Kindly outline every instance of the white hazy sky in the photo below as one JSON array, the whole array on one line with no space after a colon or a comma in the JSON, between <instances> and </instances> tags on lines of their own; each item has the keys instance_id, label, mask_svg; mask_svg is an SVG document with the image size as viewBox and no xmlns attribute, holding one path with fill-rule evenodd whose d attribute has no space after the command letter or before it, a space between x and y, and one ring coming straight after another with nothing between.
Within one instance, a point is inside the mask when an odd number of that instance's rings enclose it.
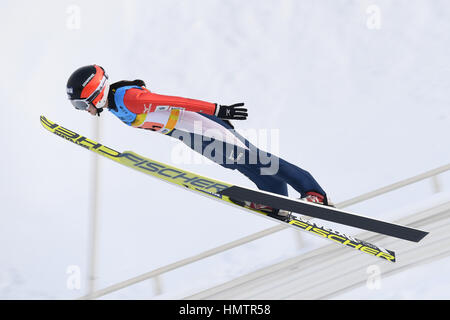
<instances>
[{"instance_id":1,"label":"white hazy sky","mask_svg":"<svg viewBox=\"0 0 450 320\"><path fill-rule=\"evenodd\" d=\"M82 134L92 137L95 120L101 122L101 142L117 150L132 150L155 160L172 164L171 151L176 144L164 136L127 127L105 111L99 120L73 109L66 99L65 84L70 73L79 66L95 63L106 68L112 81L140 78L145 80L149 89L158 93L188 97L226 104L244 101L250 112L249 120L235 124L237 128L280 129L279 155L310 171L336 203L340 201L447 163L450 159L450 61L450 4L447 0L348 1L341 0L205 1L3 1L0 5L0 37L2 44L0 64L1 133L0 238L0 298L55 299L78 297L85 292L88 266L89 205L92 177L92 154L45 131L39 124L40 114ZM167 185L101 158L100 162L98 287L102 287L157 268L274 225L270 222ZM215 284L298 252L297 246L279 245L297 239L293 231L286 231L164 276L161 280L164 292L170 296ZM357 207L362 213L374 216L429 196L432 191L428 182L423 182L387 197ZM230 182L253 186L246 178L215 165L181 164L183 168ZM147 282L120 292L122 298L152 298L152 285ZM83 278L81 290L68 290L66 270L71 265L79 266ZM399 286L384 286L386 297L401 297ZM440 180L443 189L450 190L450 174L442 174ZM407 297L424 298L419 291ZM434 296L432 287L427 291L427 298Z\"/></svg>"}]
</instances>

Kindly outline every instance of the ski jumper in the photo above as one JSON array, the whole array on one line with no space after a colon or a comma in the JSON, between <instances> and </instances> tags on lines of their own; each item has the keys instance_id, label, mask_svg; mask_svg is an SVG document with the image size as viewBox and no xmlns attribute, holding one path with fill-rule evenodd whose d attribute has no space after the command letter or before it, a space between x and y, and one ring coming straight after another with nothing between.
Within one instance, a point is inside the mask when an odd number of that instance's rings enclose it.
<instances>
[{"instance_id":1,"label":"ski jumper","mask_svg":"<svg viewBox=\"0 0 450 320\"><path fill-rule=\"evenodd\" d=\"M144 87L143 80L123 81L112 84L108 97L108 109L123 122L129 126L158 132L180 140L193 150L199 153L225 168L237 170L246 176L262 190L288 196L287 184L291 186L303 196L308 192L316 192L325 196L327 195L310 173L276 156L259 149L234 130L229 121L218 118L214 115L216 108L216 104L204 101L153 93ZM269 170L274 163L278 164L274 170ZM271 163L266 163L269 158Z\"/></svg>"}]
</instances>

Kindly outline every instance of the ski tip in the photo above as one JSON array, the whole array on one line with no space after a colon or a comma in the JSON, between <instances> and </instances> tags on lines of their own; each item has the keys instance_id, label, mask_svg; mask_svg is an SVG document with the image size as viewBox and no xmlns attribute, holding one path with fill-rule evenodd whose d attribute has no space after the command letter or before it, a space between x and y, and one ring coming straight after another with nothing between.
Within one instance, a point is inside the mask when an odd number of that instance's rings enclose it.
<instances>
[{"instance_id":1,"label":"ski tip","mask_svg":"<svg viewBox=\"0 0 450 320\"><path fill-rule=\"evenodd\" d=\"M50 130L50 129L54 123L48 120L44 115L40 115L40 122L43 127L48 130Z\"/></svg>"}]
</instances>

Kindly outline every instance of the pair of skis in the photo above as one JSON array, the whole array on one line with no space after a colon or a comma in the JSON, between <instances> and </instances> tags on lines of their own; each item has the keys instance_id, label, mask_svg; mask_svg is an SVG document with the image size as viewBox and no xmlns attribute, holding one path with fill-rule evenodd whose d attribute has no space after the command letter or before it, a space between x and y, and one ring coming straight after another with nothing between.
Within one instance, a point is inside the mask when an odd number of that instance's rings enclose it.
<instances>
[{"instance_id":1,"label":"pair of skis","mask_svg":"<svg viewBox=\"0 0 450 320\"><path fill-rule=\"evenodd\" d=\"M120 152L110 148L55 123L41 115L40 120L42 125L49 131L65 139L121 164L162 180L187 188L197 193L236 205L241 202L249 201L288 211L371 231L411 241L418 242L429 233L427 232L355 214L331 207L324 206L293 199L268 192L238 186L209 178L146 158L131 151ZM325 238L351 248L391 262L396 262L395 252L389 250L314 223L293 214L285 221L268 216L266 212L244 207L247 210L293 227Z\"/></svg>"}]
</instances>

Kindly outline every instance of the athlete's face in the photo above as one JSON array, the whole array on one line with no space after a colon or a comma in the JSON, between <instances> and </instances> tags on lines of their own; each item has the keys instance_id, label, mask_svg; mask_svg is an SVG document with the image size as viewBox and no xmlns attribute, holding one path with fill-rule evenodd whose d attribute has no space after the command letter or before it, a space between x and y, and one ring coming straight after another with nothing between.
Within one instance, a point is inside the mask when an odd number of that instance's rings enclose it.
<instances>
[{"instance_id":1,"label":"athlete's face","mask_svg":"<svg viewBox=\"0 0 450 320\"><path fill-rule=\"evenodd\" d=\"M97 111L95 107L91 104L90 103L88 109L86 109L88 113L89 112L91 115L95 116L97 113Z\"/></svg>"},{"instance_id":2,"label":"athlete's face","mask_svg":"<svg viewBox=\"0 0 450 320\"><path fill-rule=\"evenodd\" d=\"M89 104L89 107L85 110L88 112L92 115L95 116L97 113L97 111L95 107L91 104ZM106 101L106 103L104 107L102 108L108 108L108 101Z\"/></svg>"}]
</instances>

